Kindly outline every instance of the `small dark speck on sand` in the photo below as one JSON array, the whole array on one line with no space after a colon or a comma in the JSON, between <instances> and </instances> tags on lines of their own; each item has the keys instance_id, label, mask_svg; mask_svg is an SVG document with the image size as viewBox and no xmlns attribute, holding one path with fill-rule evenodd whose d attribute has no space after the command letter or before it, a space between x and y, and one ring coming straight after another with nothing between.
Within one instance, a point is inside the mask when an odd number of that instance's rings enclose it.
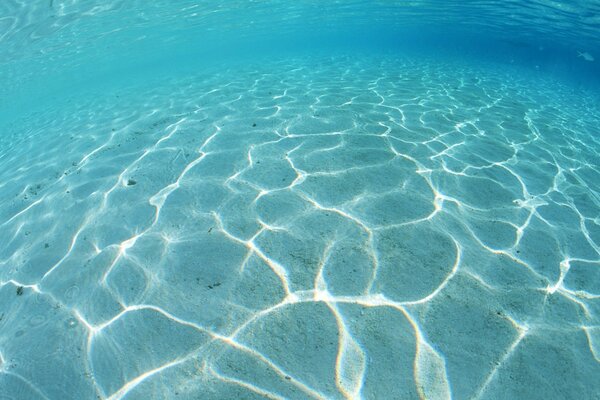
<instances>
[{"instance_id":1,"label":"small dark speck on sand","mask_svg":"<svg viewBox=\"0 0 600 400\"><path fill-rule=\"evenodd\" d=\"M128 186L132 186L137 184L137 182L136 181L132 179L128 179L127 184Z\"/></svg>"},{"instance_id":2,"label":"small dark speck on sand","mask_svg":"<svg viewBox=\"0 0 600 400\"><path fill-rule=\"evenodd\" d=\"M257 125L258 124L254 123L253 122L252 127L256 127Z\"/></svg>"},{"instance_id":3,"label":"small dark speck on sand","mask_svg":"<svg viewBox=\"0 0 600 400\"><path fill-rule=\"evenodd\" d=\"M17 296L21 296L22 295L24 290L22 286L18 286L16 290L16 292Z\"/></svg>"},{"instance_id":4,"label":"small dark speck on sand","mask_svg":"<svg viewBox=\"0 0 600 400\"><path fill-rule=\"evenodd\" d=\"M218 282L211 285L208 285L208 288L211 289L215 288L220 286L221 284L222 283Z\"/></svg>"},{"instance_id":5,"label":"small dark speck on sand","mask_svg":"<svg viewBox=\"0 0 600 400\"><path fill-rule=\"evenodd\" d=\"M285 378L287 380L291 380L291 377L286 375Z\"/></svg>"},{"instance_id":6,"label":"small dark speck on sand","mask_svg":"<svg viewBox=\"0 0 600 400\"><path fill-rule=\"evenodd\" d=\"M207 233L210 233L213 229L213 227L211 227L209 228Z\"/></svg>"},{"instance_id":7,"label":"small dark speck on sand","mask_svg":"<svg viewBox=\"0 0 600 400\"><path fill-rule=\"evenodd\" d=\"M45 243L44 248L49 248L50 247L48 243Z\"/></svg>"}]
</instances>

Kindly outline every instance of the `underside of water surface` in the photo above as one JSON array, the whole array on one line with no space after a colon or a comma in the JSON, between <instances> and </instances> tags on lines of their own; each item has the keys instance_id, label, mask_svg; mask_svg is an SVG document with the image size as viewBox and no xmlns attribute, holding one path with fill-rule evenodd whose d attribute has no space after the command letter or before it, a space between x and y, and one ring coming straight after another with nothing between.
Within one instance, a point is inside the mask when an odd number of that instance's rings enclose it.
<instances>
[{"instance_id":1,"label":"underside of water surface","mask_svg":"<svg viewBox=\"0 0 600 400\"><path fill-rule=\"evenodd\" d=\"M271 1L90 2L59 0L24 2L7 0L0 7L0 400L141 399L600 399L600 4L595 1L561 3L554 1L461 2Z\"/></svg>"}]
</instances>

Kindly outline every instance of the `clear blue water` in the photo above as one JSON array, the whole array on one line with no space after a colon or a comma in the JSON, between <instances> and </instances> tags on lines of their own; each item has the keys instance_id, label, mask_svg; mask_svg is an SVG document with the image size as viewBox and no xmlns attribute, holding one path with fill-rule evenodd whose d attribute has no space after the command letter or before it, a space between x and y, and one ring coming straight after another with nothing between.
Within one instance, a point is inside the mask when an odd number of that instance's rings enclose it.
<instances>
[{"instance_id":1,"label":"clear blue water","mask_svg":"<svg viewBox=\"0 0 600 400\"><path fill-rule=\"evenodd\" d=\"M600 399L600 1L279 1L3 0L0 11L0 399Z\"/></svg>"}]
</instances>

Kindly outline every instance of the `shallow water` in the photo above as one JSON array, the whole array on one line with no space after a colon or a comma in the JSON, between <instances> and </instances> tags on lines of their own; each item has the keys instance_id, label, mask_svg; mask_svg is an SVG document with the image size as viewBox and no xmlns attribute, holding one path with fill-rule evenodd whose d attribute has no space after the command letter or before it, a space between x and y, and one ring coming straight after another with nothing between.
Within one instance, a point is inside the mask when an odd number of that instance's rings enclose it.
<instances>
[{"instance_id":1,"label":"shallow water","mask_svg":"<svg viewBox=\"0 0 600 400\"><path fill-rule=\"evenodd\" d=\"M15 43L33 38L26 30L45 26L41 17L11 28L0 44L10 58L1 67L14 80L2 90L14 100L4 102L0 155L0 399L330 399L597 399L600 393L600 138L600 99L593 64L567 50L577 39L592 49L598 26L594 3L547 14L578 14L584 25L564 16L552 32L563 47L548 57L528 54L542 51L531 36L547 34L549 27L525 29L517 47L498 40L495 54L480 37L467 48L430 42L409 48L365 42L349 45L348 35L328 36L319 50L300 45L302 36L288 42L249 41L265 50L251 56L234 45L209 62L180 54L177 44L168 57L131 46L154 60L142 69L143 58L129 59L112 70L76 46L41 54L31 50L56 40L91 14L117 25L110 13L135 10L145 22L161 16L180 25L168 27L173 42L187 23L169 17L167 3L145 7L136 3L109 2L106 10L53 0L70 19L21 49ZM461 20L474 30L481 22L467 5L436 8L423 1L430 25L443 18ZM357 12L362 2L337 2L324 11L341 10L328 19L318 12L305 21L330 21L331 30ZM358 22L411 15L374 2ZM268 32L259 18L270 19L252 5L241 19L256 17L257 33ZM530 20L527 16L483 24L489 31ZM230 17L236 3L206 3L201 10L220 10ZM96 27L81 29L81 48ZM579 29L576 39L569 34L569 22ZM24 5L3 12L38 10ZM31 63L49 57L44 69ZM295 21L293 6L284 15ZM70 82L69 72L81 70Z\"/></svg>"}]
</instances>

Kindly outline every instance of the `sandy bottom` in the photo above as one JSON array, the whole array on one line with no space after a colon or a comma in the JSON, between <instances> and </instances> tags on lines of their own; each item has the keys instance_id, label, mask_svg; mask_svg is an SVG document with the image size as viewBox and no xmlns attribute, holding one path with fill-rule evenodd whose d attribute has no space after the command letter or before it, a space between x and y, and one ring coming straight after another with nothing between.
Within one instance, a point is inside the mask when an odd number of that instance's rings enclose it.
<instances>
[{"instance_id":1,"label":"sandy bottom","mask_svg":"<svg viewBox=\"0 0 600 400\"><path fill-rule=\"evenodd\" d=\"M59 104L15 126L0 139L0 399L355 399L567 399L593 399L600 391L600 176L599 103L554 82L525 78L493 70L383 58L366 60L343 58L301 59L164 81L162 85Z\"/></svg>"}]
</instances>

